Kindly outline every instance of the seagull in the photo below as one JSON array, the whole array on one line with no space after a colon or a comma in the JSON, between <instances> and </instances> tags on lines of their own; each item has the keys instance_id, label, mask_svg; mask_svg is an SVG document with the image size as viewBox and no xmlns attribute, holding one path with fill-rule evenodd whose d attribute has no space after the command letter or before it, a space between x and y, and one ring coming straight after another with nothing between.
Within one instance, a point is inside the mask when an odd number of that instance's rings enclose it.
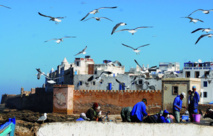
<instances>
[{"instance_id":1,"label":"seagull","mask_svg":"<svg viewBox=\"0 0 213 136\"><path fill-rule=\"evenodd\" d=\"M138 63L137 60L134 60L137 65L141 68L141 72L142 74L149 73L149 71L147 70Z\"/></svg>"},{"instance_id":2,"label":"seagull","mask_svg":"<svg viewBox=\"0 0 213 136\"><path fill-rule=\"evenodd\" d=\"M41 75L43 75L47 77L47 74L46 76L44 72L41 72L40 68L36 68L37 72L38 72L37 77L38 81L39 80Z\"/></svg>"},{"instance_id":3,"label":"seagull","mask_svg":"<svg viewBox=\"0 0 213 136\"><path fill-rule=\"evenodd\" d=\"M124 84L126 83L122 82L115 78L116 82L122 85L122 86L127 88L128 89L131 87L129 86L131 85L134 84L135 81L137 77L136 75L131 82L130 84L130 85L129 85L128 86Z\"/></svg>"},{"instance_id":4,"label":"seagull","mask_svg":"<svg viewBox=\"0 0 213 136\"><path fill-rule=\"evenodd\" d=\"M111 65L115 67L116 63L118 66L122 66L122 65L119 61L115 60L117 61L107 63L107 65Z\"/></svg>"},{"instance_id":5,"label":"seagull","mask_svg":"<svg viewBox=\"0 0 213 136\"><path fill-rule=\"evenodd\" d=\"M213 34L204 34L200 36L195 43L196 45L200 39L206 36L208 36L210 39L213 35Z\"/></svg>"},{"instance_id":6,"label":"seagull","mask_svg":"<svg viewBox=\"0 0 213 136\"><path fill-rule=\"evenodd\" d=\"M37 121L42 121L44 124L44 122L47 118L47 113L44 113L44 115L40 117Z\"/></svg>"},{"instance_id":7,"label":"seagull","mask_svg":"<svg viewBox=\"0 0 213 136\"><path fill-rule=\"evenodd\" d=\"M60 38L56 38L44 41L45 42L47 42L51 40L57 40L55 42L59 44L59 43L63 41L64 38L77 38L74 36L67 36Z\"/></svg>"},{"instance_id":8,"label":"seagull","mask_svg":"<svg viewBox=\"0 0 213 136\"><path fill-rule=\"evenodd\" d=\"M104 74L105 74L109 75L113 73L109 71L102 71L104 72L100 72L102 73L98 76L94 78L94 75L93 75L89 78L88 78L87 82L89 82L95 79L97 82L101 80L101 76Z\"/></svg>"},{"instance_id":9,"label":"seagull","mask_svg":"<svg viewBox=\"0 0 213 136\"><path fill-rule=\"evenodd\" d=\"M136 54L141 54L139 52L141 51L137 49L139 49L139 48L150 45L151 44L147 44L137 47L138 48L134 48L130 46L126 45L122 43L122 45L130 48L133 49Z\"/></svg>"},{"instance_id":10,"label":"seagull","mask_svg":"<svg viewBox=\"0 0 213 136\"><path fill-rule=\"evenodd\" d=\"M0 7L4 7L10 9L12 8L2 5L0 5Z\"/></svg>"},{"instance_id":11,"label":"seagull","mask_svg":"<svg viewBox=\"0 0 213 136\"><path fill-rule=\"evenodd\" d=\"M195 23L199 21L201 22L205 22L199 19L194 18L187 16L189 17L181 17L183 18L187 18L191 20L189 21Z\"/></svg>"},{"instance_id":12,"label":"seagull","mask_svg":"<svg viewBox=\"0 0 213 136\"><path fill-rule=\"evenodd\" d=\"M59 19L62 19L65 17L57 17L47 16L43 14L42 15L39 11L38 14L44 17L49 17L51 19L48 21L55 21L56 25L57 24L62 21Z\"/></svg>"},{"instance_id":13,"label":"seagull","mask_svg":"<svg viewBox=\"0 0 213 136\"><path fill-rule=\"evenodd\" d=\"M89 18L83 21L86 21L92 19L96 19L97 21L101 21L101 18L106 19L110 21L112 21L112 20L106 17L93 17Z\"/></svg>"},{"instance_id":14,"label":"seagull","mask_svg":"<svg viewBox=\"0 0 213 136\"><path fill-rule=\"evenodd\" d=\"M87 49L87 45L84 49L75 55L76 56L80 54L86 54L85 50Z\"/></svg>"},{"instance_id":15,"label":"seagull","mask_svg":"<svg viewBox=\"0 0 213 136\"><path fill-rule=\"evenodd\" d=\"M205 14L209 14L211 10L212 12L213 10L213 9L207 10L202 9L198 9L192 12L192 13L187 16L189 16L194 13L198 11L201 11Z\"/></svg>"},{"instance_id":16,"label":"seagull","mask_svg":"<svg viewBox=\"0 0 213 136\"><path fill-rule=\"evenodd\" d=\"M82 22L89 14L95 14L98 13L100 9L108 9L106 8L113 9L118 7L100 7L102 8L95 9L89 12L89 13L88 12L86 16L81 19Z\"/></svg>"},{"instance_id":17,"label":"seagull","mask_svg":"<svg viewBox=\"0 0 213 136\"><path fill-rule=\"evenodd\" d=\"M133 35L134 35L134 33L138 32L136 31L137 29L148 28L152 28L152 26L140 26L142 27L138 27L133 29L122 29L114 32L127 31Z\"/></svg>"},{"instance_id":18,"label":"seagull","mask_svg":"<svg viewBox=\"0 0 213 136\"><path fill-rule=\"evenodd\" d=\"M199 28L195 30L190 33L194 33L200 30L202 30L203 33L205 31L207 33L211 31L213 31L213 29L209 28Z\"/></svg>"},{"instance_id":19,"label":"seagull","mask_svg":"<svg viewBox=\"0 0 213 136\"><path fill-rule=\"evenodd\" d=\"M119 26L123 26L128 24L125 24L127 23L121 22L119 23L114 26L112 31L111 34L112 35Z\"/></svg>"}]
</instances>

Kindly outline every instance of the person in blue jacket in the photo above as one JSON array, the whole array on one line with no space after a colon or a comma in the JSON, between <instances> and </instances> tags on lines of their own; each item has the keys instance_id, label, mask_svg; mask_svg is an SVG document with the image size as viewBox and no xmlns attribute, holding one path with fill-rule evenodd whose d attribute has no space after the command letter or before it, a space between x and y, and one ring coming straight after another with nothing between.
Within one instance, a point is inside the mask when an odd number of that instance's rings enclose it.
<instances>
[{"instance_id":1,"label":"person in blue jacket","mask_svg":"<svg viewBox=\"0 0 213 136\"><path fill-rule=\"evenodd\" d=\"M176 123L179 123L180 121L180 110L183 108L185 108L185 106L182 106L182 100L185 96L185 94L183 91L180 95L176 95L178 96L174 99L173 106L173 112L175 119Z\"/></svg>"},{"instance_id":2,"label":"person in blue jacket","mask_svg":"<svg viewBox=\"0 0 213 136\"><path fill-rule=\"evenodd\" d=\"M147 116L148 115L146 111L147 99L143 98L145 99L142 99L142 101L135 104L131 112L131 122L142 122L143 121L143 117Z\"/></svg>"},{"instance_id":3,"label":"person in blue jacket","mask_svg":"<svg viewBox=\"0 0 213 136\"><path fill-rule=\"evenodd\" d=\"M190 101L190 105L189 105L191 108L190 118L192 118L191 121L193 121L193 119L192 116L193 118L192 114L194 114L198 113L198 102L200 101L200 97L197 91L196 90L196 86L193 86L192 89L191 97Z\"/></svg>"},{"instance_id":4,"label":"person in blue jacket","mask_svg":"<svg viewBox=\"0 0 213 136\"><path fill-rule=\"evenodd\" d=\"M158 122L161 123L170 123L169 118L169 112L166 110L164 110L163 115L159 117L159 118Z\"/></svg>"},{"instance_id":5,"label":"person in blue jacket","mask_svg":"<svg viewBox=\"0 0 213 136\"><path fill-rule=\"evenodd\" d=\"M81 113L79 118L75 120L78 121L86 121L91 119L87 118L85 113Z\"/></svg>"}]
</instances>

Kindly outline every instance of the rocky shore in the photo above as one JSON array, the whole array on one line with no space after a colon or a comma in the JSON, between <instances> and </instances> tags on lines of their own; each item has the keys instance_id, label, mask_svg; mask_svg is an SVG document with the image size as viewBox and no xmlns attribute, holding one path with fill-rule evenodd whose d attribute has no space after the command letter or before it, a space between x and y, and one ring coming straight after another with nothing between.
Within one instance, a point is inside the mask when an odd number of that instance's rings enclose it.
<instances>
[{"instance_id":1,"label":"rocky shore","mask_svg":"<svg viewBox=\"0 0 213 136\"><path fill-rule=\"evenodd\" d=\"M33 112L29 110L25 110L19 111L15 109L4 109L4 110L0 112L0 124L2 124L8 120L8 118L16 117L16 126L15 135L18 136L34 136L39 128L40 127L46 123L53 122L71 122L78 118L78 116L76 115L69 115L53 113L47 113L48 118L45 120L44 124L41 122L39 122L37 121L39 117L43 115L43 113L35 112Z\"/></svg>"}]
</instances>

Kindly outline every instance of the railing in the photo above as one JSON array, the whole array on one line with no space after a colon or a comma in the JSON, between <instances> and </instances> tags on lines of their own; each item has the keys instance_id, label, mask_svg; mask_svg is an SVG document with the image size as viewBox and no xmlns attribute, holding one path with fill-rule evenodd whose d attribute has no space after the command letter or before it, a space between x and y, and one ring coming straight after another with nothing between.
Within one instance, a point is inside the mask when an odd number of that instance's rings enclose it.
<instances>
[{"instance_id":1,"label":"railing","mask_svg":"<svg viewBox=\"0 0 213 136\"><path fill-rule=\"evenodd\" d=\"M0 136L14 136L15 130L16 119L14 118L9 118L9 121L1 125L0 126Z\"/></svg>"}]
</instances>

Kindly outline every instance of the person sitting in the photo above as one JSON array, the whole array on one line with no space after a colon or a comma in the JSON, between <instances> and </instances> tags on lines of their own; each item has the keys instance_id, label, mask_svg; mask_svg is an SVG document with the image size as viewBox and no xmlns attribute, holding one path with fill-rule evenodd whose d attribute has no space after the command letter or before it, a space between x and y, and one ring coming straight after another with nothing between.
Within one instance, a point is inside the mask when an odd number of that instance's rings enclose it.
<instances>
[{"instance_id":1,"label":"person sitting","mask_svg":"<svg viewBox=\"0 0 213 136\"><path fill-rule=\"evenodd\" d=\"M143 122L143 117L148 115L146 111L147 99L143 98L145 99L142 99L142 101L135 104L131 112L131 122Z\"/></svg>"},{"instance_id":2,"label":"person sitting","mask_svg":"<svg viewBox=\"0 0 213 136\"><path fill-rule=\"evenodd\" d=\"M122 119L122 121L125 122L131 122L131 118L130 114L131 116L132 107L124 107L123 109L122 107L121 114L120 112Z\"/></svg>"},{"instance_id":3,"label":"person sitting","mask_svg":"<svg viewBox=\"0 0 213 136\"><path fill-rule=\"evenodd\" d=\"M99 107L98 103L94 103L92 107L89 109L88 110L86 113L86 115L90 120L91 121L98 121L102 118L99 117L100 113L99 115L100 105ZM100 112L101 114L101 111Z\"/></svg>"},{"instance_id":4,"label":"person sitting","mask_svg":"<svg viewBox=\"0 0 213 136\"><path fill-rule=\"evenodd\" d=\"M80 116L76 121L84 121L89 120L91 119L87 118L85 113L81 113Z\"/></svg>"},{"instance_id":5,"label":"person sitting","mask_svg":"<svg viewBox=\"0 0 213 136\"><path fill-rule=\"evenodd\" d=\"M166 110L164 110L163 115L159 117L159 121L157 122L162 123L170 123L169 118L169 112Z\"/></svg>"}]
</instances>

